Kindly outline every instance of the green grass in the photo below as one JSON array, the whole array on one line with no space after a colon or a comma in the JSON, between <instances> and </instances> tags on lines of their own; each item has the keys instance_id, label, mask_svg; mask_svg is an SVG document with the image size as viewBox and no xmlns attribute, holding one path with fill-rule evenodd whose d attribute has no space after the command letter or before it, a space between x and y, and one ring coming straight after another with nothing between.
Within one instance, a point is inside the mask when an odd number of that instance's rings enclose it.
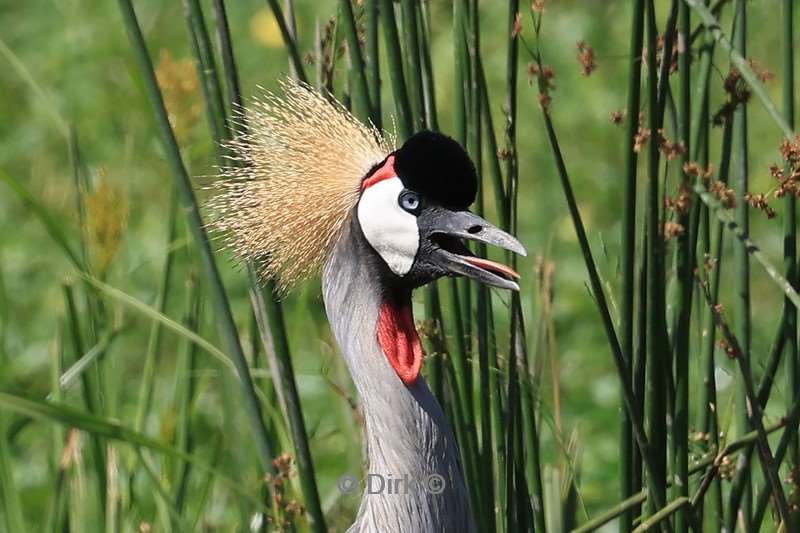
<instances>
[{"instance_id":1,"label":"green grass","mask_svg":"<svg viewBox=\"0 0 800 533\"><path fill-rule=\"evenodd\" d=\"M359 116L407 137L421 127L443 129L465 145L481 169L482 189L475 210L517 234L531 253L513 260L524 279L519 297L445 279L414 297L426 322L426 376L454 426L481 531L614 528L715 531L725 521L731 529L741 508L753 530L772 531L800 491L785 480L797 458L796 238L794 198L771 199L775 220L743 202L744 194L774 190L769 165L781 165L780 141L794 138L794 11L758 3L651 0L614 1L588 7L579 2L545 2L545 13L530 12L530 2L295 0L284 23L285 2L190 0L181 3L72 1L53 4L16 3L0 23L0 94L9 105L0 114L0 414L0 531L103 528L108 531L137 531L144 522L159 531L228 530L261 520L263 529L342 530L351 523L360 497L340 493L335 481L362 468L358 401L328 327L315 280L279 302L248 268L241 269L206 236L201 206L210 177L224 154L218 144L239 130L228 119L233 108L286 74L313 81L322 64L316 50L333 50L331 89ZM722 84L731 66L740 70L751 100L718 128L710 119L727 99ZM714 179L730 183L740 199L735 212L722 205L707 183L681 170L692 162L715 165ZM641 111L643 128L664 128L664 136L686 148L673 159L651 138L635 153ZM598 68L582 76L576 41L592 45ZM666 29L665 49L677 49L677 72L671 76L655 41ZM665 205L664 197L678 198L680 182L693 204L681 212ZM681 223L683 235L664 241L664 221ZM326 43L314 43L315 31L335 16ZM623 125L613 125L609 115L628 106ZM729 470L739 457L751 459L743 472ZM775 80L759 80L760 67L775 73Z\"/></svg>"}]
</instances>

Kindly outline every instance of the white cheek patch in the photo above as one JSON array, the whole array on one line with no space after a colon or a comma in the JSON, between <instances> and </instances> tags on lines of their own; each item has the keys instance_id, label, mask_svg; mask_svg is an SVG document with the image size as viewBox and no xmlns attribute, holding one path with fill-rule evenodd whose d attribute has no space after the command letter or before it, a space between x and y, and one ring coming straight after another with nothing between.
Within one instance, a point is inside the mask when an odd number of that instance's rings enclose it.
<instances>
[{"instance_id":1,"label":"white cheek patch","mask_svg":"<svg viewBox=\"0 0 800 533\"><path fill-rule=\"evenodd\" d=\"M398 203L398 197L403 188L402 182L397 177L383 180L369 187L362 193L357 212L362 231L367 240L394 273L400 276L407 274L412 267L419 245L419 231L416 217L402 209Z\"/></svg>"}]
</instances>

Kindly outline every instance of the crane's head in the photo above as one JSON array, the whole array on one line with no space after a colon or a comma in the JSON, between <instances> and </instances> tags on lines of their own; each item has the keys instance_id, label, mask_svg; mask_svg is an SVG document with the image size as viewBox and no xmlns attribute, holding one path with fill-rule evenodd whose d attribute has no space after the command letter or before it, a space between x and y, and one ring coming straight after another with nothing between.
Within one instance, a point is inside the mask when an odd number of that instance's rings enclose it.
<instances>
[{"instance_id":1,"label":"crane's head","mask_svg":"<svg viewBox=\"0 0 800 533\"><path fill-rule=\"evenodd\" d=\"M394 283L413 288L445 275L463 275L497 287L518 290L515 272L508 267L473 255L463 243L467 240L496 246L525 255L525 250L517 240L467 210L478 192L475 167L462 147L450 138L434 132L421 132L411 137L398 149L374 128L364 125L336 103L297 81L282 82L283 94L267 94L248 108L243 117L249 132L227 144L232 164L222 169L222 178L214 184L215 195L208 204L214 214L211 224L240 258L258 263L264 276L274 280L281 292L317 272L325 262L351 216L357 218L358 227Z\"/></svg>"},{"instance_id":2,"label":"crane's head","mask_svg":"<svg viewBox=\"0 0 800 533\"><path fill-rule=\"evenodd\" d=\"M518 240L467 210L475 198L478 184L474 165L465 151L456 141L439 133L424 131L414 135L370 171L363 180L357 210L359 225L366 239L394 276L402 283L415 287L445 275L462 275L496 287L518 290L517 273L507 266L473 255L465 245L465 240L497 246L525 256L525 250Z\"/></svg>"}]
</instances>

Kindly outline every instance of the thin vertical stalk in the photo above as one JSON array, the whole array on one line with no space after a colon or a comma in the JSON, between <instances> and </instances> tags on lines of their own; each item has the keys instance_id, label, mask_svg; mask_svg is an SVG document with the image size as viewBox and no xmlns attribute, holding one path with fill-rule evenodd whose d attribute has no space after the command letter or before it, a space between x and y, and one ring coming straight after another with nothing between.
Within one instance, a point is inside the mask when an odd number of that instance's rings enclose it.
<instances>
[{"instance_id":1,"label":"thin vertical stalk","mask_svg":"<svg viewBox=\"0 0 800 533\"><path fill-rule=\"evenodd\" d=\"M453 41L455 53L455 98L458 106L454 113L455 125L455 139L471 153L469 146L471 141L469 127L471 115L471 86L470 55L468 38L469 0L454 0L453 7L454 24ZM472 355L472 308L471 285L470 281L466 279L453 280L457 284L460 295L460 307L461 319L463 326L465 353L468 358ZM468 390L472 391L471 382L471 373L467 377ZM472 394L469 394L470 410L474 409Z\"/></svg>"},{"instance_id":2,"label":"thin vertical stalk","mask_svg":"<svg viewBox=\"0 0 800 533\"><path fill-rule=\"evenodd\" d=\"M649 428L648 438L651 445L651 461L654 477L649 483L650 491L648 503L652 513L664 506L656 500L664 501L666 473L666 375L668 371L664 319L663 237L661 232L658 151L658 144L655 138L648 143L648 179L646 208L647 232L647 298L646 302L647 330L647 371L646 390L648 410L646 416ZM660 122L657 91L658 87L656 53L658 34L655 23L655 7L652 0L647 1L647 15L648 115L651 132L655 134L659 130Z\"/></svg>"},{"instance_id":3,"label":"thin vertical stalk","mask_svg":"<svg viewBox=\"0 0 800 533\"><path fill-rule=\"evenodd\" d=\"M287 50L289 54L290 60L294 68L297 78L301 81L307 83L308 81L298 47L284 16L283 12L277 0L266 0L272 11Z\"/></svg>"},{"instance_id":4,"label":"thin vertical stalk","mask_svg":"<svg viewBox=\"0 0 800 533\"><path fill-rule=\"evenodd\" d=\"M508 445L508 465L514 465L520 456L524 456L524 476L531 501L529 506L532 510L534 531L538 533L546 533L544 489L542 482L540 452L540 440L537 424L535 407L537 403L534 387L534 381L529 374L528 355L526 347L523 317L519 297L515 293L512 297L512 331L509 367L509 385L508 410L510 418L512 413L517 415L513 418L521 421L521 433L516 440L524 445ZM514 493L507 489L507 496L510 501ZM518 454L512 453L514 449L520 449ZM517 491L522 492L525 488L517 487ZM509 526L508 531L516 531ZM518 403L514 397L518 394ZM518 408L519 413L514 413Z\"/></svg>"},{"instance_id":5,"label":"thin vertical stalk","mask_svg":"<svg viewBox=\"0 0 800 533\"><path fill-rule=\"evenodd\" d=\"M408 138L414 131L412 114L405 80L400 42L392 0L380 0L380 17L383 23L383 29L390 77L398 120L399 131L401 140Z\"/></svg>"},{"instance_id":6,"label":"thin vertical stalk","mask_svg":"<svg viewBox=\"0 0 800 533\"><path fill-rule=\"evenodd\" d=\"M793 130L795 125L794 48L794 0L785 0L782 2L783 36L783 113L788 126ZM791 404L800 399L800 382L797 339L797 309L788 298L784 298L784 305L786 352L787 389L790 393ZM784 264L786 279L793 287L797 288L797 240L796 217L796 200L794 194L788 194L785 199L784 228ZM800 464L800 442L796 435L789 445L789 460L791 464Z\"/></svg>"},{"instance_id":7,"label":"thin vertical stalk","mask_svg":"<svg viewBox=\"0 0 800 533\"><path fill-rule=\"evenodd\" d=\"M742 241L734 243L735 307L737 311L734 324L736 337L741 344L742 357L749 366L751 346L750 265L748 252ZM747 107L742 104L735 109L734 128L734 171L735 179L734 186L737 195L736 222L746 238L749 233L749 206L744 196L748 191L748 140ZM741 55L746 56L747 21L746 16L746 1L736 0L734 47ZM737 377L736 398L736 423L739 434L743 435L751 429L748 421L747 400L745 392L744 376ZM742 500L740 505L742 525L748 532L751 527L752 505L752 490L750 480L745 480L742 489ZM738 514L730 507L726 519L726 525L732 532ZM751 468L748 463L742 468Z\"/></svg>"},{"instance_id":8,"label":"thin vertical stalk","mask_svg":"<svg viewBox=\"0 0 800 533\"><path fill-rule=\"evenodd\" d=\"M67 317L67 325L73 356L77 360L85 353L83 336L72 286L65 284L63 288L64 298ZM93 434L90 438L92 458L97 479L101 514L104 510L107 492L106 461L104 441L98 436ZM102 413L98 389L97 374L88 371L81 373L81 386L83 399L88 411L93 414L98 414ZM93 366L96 369L96 362Z\"/></svg>"},{"instance_id":9,"label":"thin vertical stalk","mask_svg":"<svg viewBox=\"0 0 800 533\"><path fill-rule=\"evenodd\" d=\"M372 107L369 94L366 69L362 56L356 24L350 0L340 0L340 11L351 64L350 72L352 81L351 86L352 107L355 116L366 122L370 118Z\"/></svg>"},{"instance_id":10,"label":"thin vertical stalk","mask_svg":"<svg viewBox=\"0 0 800 533\"><path fill-rule=\"evenodd\" d=\"M23 533L27 530L24 518L20 495L16 487L12 468L13 460L11 453L7 425L8 417L5 416L0 419L0 494L2 497L2 507L5 525L8 532L15 532L19 531Z\"/></svg>"},{"instance_id":11,"label":"thin vertical stalk","mask_svg":"<svg viewBox=\"0 0 800 533\"><path fill-rule=\"evenodd\" d=\"M730 347L733 356L738 364L746 396L748 422L755 427L757 435L756 445L758 449L761 467L768 484L781 520L788 526L790 514L788 504L782 488L778 472L778 464L771 452L767 438L767 433L763 421L763 411L758 401L751 370L750 362L745 356L740 343L721 316L719 308L714 305L706 284L702 286L706 301L714 316L715 322Z\"/></svg>"},{"instance_id":12,"label":"thin vertical stalk","mask_svg":"<svg viewBox=\"0 0 800 533\"><path fill-rule=\"evenodd\" d=\"M716 331L710 310L702 314L702 324L701 367L703 383L701 390L699 430L706 435L709 448L716 452L719 448L719 431L715 351ZM701 61L701 78L697 91L702 103L695 99L695 107L700 109L698 121L705 124L694 141L700 146L702 140L703 147L699 155L695 155L701 168L706 168L709 160L708 103L708 79L711 68L714 40L707 31ZM722 263L723 225L718 222L713 225L713 239L712 234L712 220L707 207L703 205L704 232L702 232L701 247L705 255L703 262L708 261L713 267L710 276L710 293L714 302L718 302L719 298ZM699 520L704 527L712 531L719 531L723 509L722 502L722 489L720 480L715 477L709 490L709 495L704 500ZM719 181L726 183L731 152L732 124L727 120L724 126ZM697 268L704 268L705 265L698 261Z\"/></svg>"},{"instance_id":13,"label":"thin vertical stalk","mask_svg":"<svg viewBox=\"0 0 800 533\"><path fill-rule=\"evenodd\" d=\"M795 399L794 403L789 410L787 415L784 420L786 429L782 435L775 453L775 463L781 465L792 442L796 440L798 435L798 427L800 424L800 399ZM752 524L757 532L760 528L768 504L772 498L772 492L768 490L764 490L760 494L754 511ZM787 531L797 531L791 527L797 523L794 522L784 529Z\"/></svg>"},{"instance_id":14,"label":"thin vertical stalk","mask_svg":"<svg viewBox=\"0 0 800 533\"><path fill-rule=\"evenodd\" d=\"M272 455L268 436L247 363L241 346L229 303L200 214L199 207L175 137L169 122L162 95L157 82L151 59L134 10L130 0L118 0L121 15L139 68L143 78L144 89L152 107L161 142L169 165L175 180L181 204L185 212L189 229L199 253L203 269L207 278L214 312L221 339L237 370L245 410L249 419L263 470L270 471Z\"/></svg>"},{"instance_id":15,"label":"thin vertical stalk","mask_svg":"<svg viewBox=\"0 0 800 533\"><path fill-rule=\"evenodd\" d=\"M699 203L694 201L688 211L681 213L678 219L684 230L678 241L677 260L677 275L679 286L677 304L677 320L673 343L675 366L675 407L672 420L671 452L674 470L673 499L689 498L688 462L689 458L688 442L689 414L689 348L695 261L694 252L697 234L694 222L696 216L699 221ZM690 68L690 47L678 46L679 89L678 94L679 141L684 147L680 160L681 168L689 162L692 145L691 131ZM678 42L688 42L690 31L690 9L684 2L680 2L678 20ZM679 533L688 531L688 515L686 507L682 506L675 512L675 531ZM681 187L690 191L689 177L685 172L681 172Z\"/></svg>"},{"instance_id":16,"label":"thin vertical stalk","mask_svg":"<svg viewBox=\"0 0 800 533\"><path fill-rule=\"evenodd\" d=\"M488 308L487 327L489 396L489 406L491 414L491 446L495 471L494 479L495 507L501 510L496 522L498 531L505 531L505 514L503 510L507 505L506 483L504 479L508 457L506 451L506 442L502 435L505 430L503 416L501 373L498 358L491 297L488 291L485 296ZM493 182L495 203L502 227L508 227L508 216L505 211L507 204L503 187L503 181L493 123L491 115L486 80L482 62L479 57L478 66L478 74L481 91L481 112L485 133L487 162Z\"/></svg>"},{"instance_id":17,"label":"thin vertical stalk","mask_svg":"<svg viewBox=\"0 0 800 533\"><path fill-rule=\"evenodd\" d=\"M645 434L634 398L631 382L616 334L607 301L591 250L585 228L579 211L566 167L549 113L543 109L543 115L547 134L562 186L589 277L591 290L595 300L611 350L623 391L626 409L634 421L634 436L643 459L648 476L651 498L659 509L665 504L665 474L663 470L658 470L652 457L651 446Z\"/></svg>"},{"instance_id":18,"label":"thin vertical stalk","mask_svg":"<svg viewBox=\"0 0 800 533\"><path fill-rule=\"evenodd\" d=\"M379 131L382 127L381 94L379 48L379 32L378 28L379 18L379 13L378 0L367 0L365 4L366 26L366 38L365 59L367 71L367 80L369 91L370 101L372 105L371 114L371 121Z\"/></svg>"},{"instance_id":19,"label":"thin vertical stalk","mask_svg":"<svg viewBox=\"0 0 800 533\"><path fill-rule=\"evenodd\" d=\"M136 431L142 432L152 403L152 395L156 374L156 361L161 342L162 328L160 321L154 321L151 326L145 358L134 427ZM178 208L177 194L172 190L167 225L167 232L165 245L166 253L156 303L156 308L161 315L165 313L171 277L175 254L173 245L176 235Z\"/></svg>"},{"instance_id":20,"label":"thin vertical stalk","mask_svg":"<svg viewBox=\"0 0 800 533\"><path fill-rule=\"evenodd\" d=\"M439 128L436 105L434 75L431 54L431 35L429 11L424 0L418 0L418 18L421 29L419 33L423 67L423 86L425 113L427 127L435 130L439 130Z\"/></svg>"},{"instance_id":21,"label":"thin vertical stalk","mask_svg":"<svg viewBox=\"0 0 800 533\"><path fill-rule=\"evenodd\" d=\"M195 394L195 372L197 353L197 345L186 340L183 345L178 357L178 368L176 372L175 401L178 422L175 438L175 448L186 455L191 455L194 447L194 438L191 430L192 418L192 404ZM175 470L172 484L175 488L173 495L175 508L182 514L186 506L186 501L192 465L187 461L180 461ZM201 300L200 291L194 278L190 277L187 287L186 306L184 322L185 327L191 331L197 332L200 315Z\"/></svg>"},{"instance_id":22,"label":"thin vertical stalk","mask_svg":"<svg viewBox=\"0 0 800 533\"><path fill-rule=\"evenodd\" d=\"M494 129L494 122L492 116L485 73L482 60L479 64L479 78L481 90L481 112L485 133L487 164L494 189L495 207L502 227L508 229L510 225L507 200L500 162L498 155L498 147Z\"/></svg>"},{"instance_id":23,"label":"thin vertical stalk","mask_svg":"<svg viewBox=\"0 0 800 533\"><path fill-rule=\"evenodd\" d=\"M622 273L621 327L620 338L621 348L627 367L627 371L633 379L633 352L635 317L634 301L636 282L635 276L636 230L636 204L637 152L633 149L638 128L638 113L640 102L643 40L644 0L633 0L629 59L627 113L627 127L625 137L625 174L622 216L622 253L621 257ZM634 494L634 474L632 422L623 407L623 418L621 430L620 460L621 464L621 496L624 500ZM621 533L628 533L635 518L630 511L626 511L620 518L619 529Z\"/></svg>"},{"instance_id":24,"label":"thin vertical stalk","mask_svg":"<svg viewBox=\"0 0 800 533\"><path fill-rule=\"evenodd\" d=\"M417 16L417 0L401 0L402 25L405 43L404 57L406 61L406 71L408 75L408 82L414 130L422 130L425 126L425 117L422 78L421 58L418 35Z\"/></svg>"},{"instance_id":25,"label":"thin vertical stalk","mask_svg":"<svg viewBox=\"0 0 800 533\"><path fill-rule=\"evenodd\" d=\"M205 97L207 116L215 138L224 138L225 124L223 118L226 114L223 97L219 80L210 37L207 29L199 0L184 0L184 6L192 43L199 76Z\"/></svg>"},{"instance_id":26,"label":"thin vertical stalk","mask_svg":"<svg viewBox=\"0 0 800 533\"><path fill-rule=\"evenodd\" d=\"M315 471L292 364L282 307L275 296L274 287L269 283L262 290L253 265L248 265L251 302L274 377L277 377L276 389L280 392L281 403L290 429L295 450L300 482L311 528L317 532L324 532L326 528L316 481ZM237 71L232 48L228 52L231 61L226 64L225 76L231 79L228 85L239 86ZM243 104L240 92L231 95L235 105L240 108ZM225 23L217 28L224 34L229 26ZM230 36L223 36L221 40L231 46ZM218 11L218 18L225 20L224 11ZM368 101L365 110L369 112Z\"/></svg>"},{"instance_id":27,"label":"thin vertical stalk","mask_svg":"<svg viewBox=\"0 0 800 533\"><path fill-rule=\"evenodd\" d=\"M459 407L463 421L471 428L475 428L475 422L469 378L467 359L468 350L465 317L463 310L466 306L459 289L461 284L456 278L451 278L443 284L450 305L448 314L452 323L451 328L453 339L451 355L455 385L458 389ZM454 0L454 45L456 53L457 67L455 75L456 85L454 116L456 124L455 138L462 146L466 144L466 89L465 82L468 65L464 39L464 0ZM465 435L471 442L470 448L476 450L477 441L473 430ZM472 458L477 464L477 455ZM473 504L479 505L479 501Z\"/></svg>"},{"instance_id":28,"label":"thin vertical stalk","mask_svg":"<svg viewBox=\"0 0 800 533\"><path fill-rule=\"evenodd\" d=\"M213 0L214 18L217 31L217 36L223 68L223 72L227 72L234 68L235 62L229 24L224 0ZM227 92L227 99L225 108L226 112L225 117L228 120L226 124L228 132L235 131L236 126L229 118L242 109L236 109L236 105L241 105L241 101L236 101L234 95L241 95L241 90L238 77L224 76ZM287 0L287 7L291 2L291 0Z\"/></svg>"},{"instance_id":29,"label":"thin vertical stalk","mask_svg":"<svg viewBox=\"0 0 800 533\"><path fill-rule=\"evenodd\" d=\"M478 4L477 0L468 0L468 30L466 37L470 66L469 105L468 150L477 170L479 183L476 202L476 210L479 216L484 216L485 186L482 169L481 86L479 78L480 64L480 30ZM474 398L479 401L480 439L481 470L482 478L481 486L483 497L480 503L483 523L482 531L495 531L496 522L491 510L494 506L494 451L492 445L491 404L477 396ZM479 390L491 394L489 356L490 348L489 323L491 319L491 304L488 287L469 281L466 285L469 295L475 288L476 296L476 325L478 356L477 361ZM482 244L478 246L478 256L485 257L487 253L486 246Z\"/></svg>"}]
</instances>

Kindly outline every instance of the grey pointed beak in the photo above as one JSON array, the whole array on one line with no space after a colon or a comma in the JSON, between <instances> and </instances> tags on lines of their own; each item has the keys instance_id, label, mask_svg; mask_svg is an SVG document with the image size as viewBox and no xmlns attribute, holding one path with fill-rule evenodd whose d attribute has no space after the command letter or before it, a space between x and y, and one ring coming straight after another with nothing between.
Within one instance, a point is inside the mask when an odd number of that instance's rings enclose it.
<instances>
[{"instance_id":1,"label":"grey pointed beak","mask_svg":"<svg viewBox=\"0 0 800 533\"><path fill-rule=\"evenodd\" d=\"M441 208L428 211L419 221L420 230L427 234L428 239L434 244L433 261L449 275L461 275L491 286L518 291L519 287L515 280L519 278L519 274L506 265L475 256L464 246L462 239L499 247L523 256L527 255L526 249L516 238L469 211L453 211Z\"/></svg>"}]
</instances>

